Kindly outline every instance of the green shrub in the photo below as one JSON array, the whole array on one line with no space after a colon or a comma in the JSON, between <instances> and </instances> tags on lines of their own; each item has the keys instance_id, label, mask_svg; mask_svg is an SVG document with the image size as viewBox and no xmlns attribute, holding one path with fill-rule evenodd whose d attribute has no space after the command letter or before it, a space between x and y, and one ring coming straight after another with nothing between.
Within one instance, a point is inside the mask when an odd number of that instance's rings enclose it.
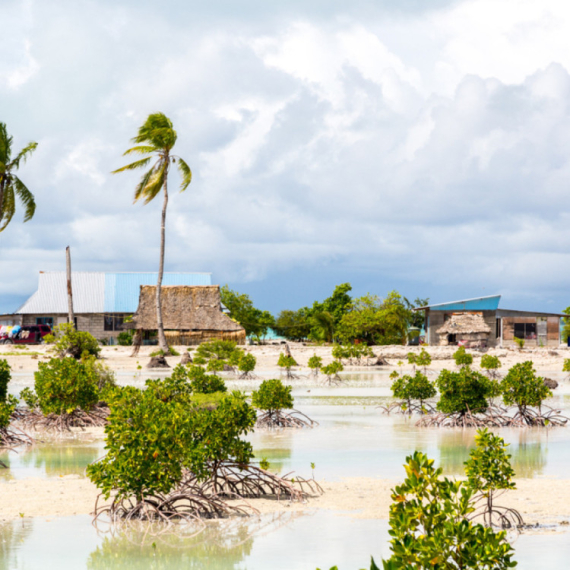
<instances>
[{"instance_id":1,"label":"green shrub","mask_svg":"<svg viewBox=\"0 0 570 570\"><path fill-rule=\"evenodd\" d=\"M39 401L37 396L31 388L27 387L20 392L20 399L24 401L24 402L31 411L39 407Z\"/></svg>"},{"instance_id":2,"label":"green shrub","mask_svg":"<svg viewBox=\"0 0 570 570\"><path fill-rule=\"evenodd\" d=\"M569 359L565 359L564 362L562 371L565 372L570 372L570 357Z\"/></svg>"},{"instance_id":3,"label":"green shrub","mask_svg":"<svg viewBox=\"0 0 570 570\"><path fill-rule=\"evenodd\" d=\"M515 475L510 462L510 456L506 452L507 446L502 438L485 429L477 430L475 439L476 448L471 451L469 459L465 463L465 472L468 478L468 483L473 490L481 493L487 498L488 505L492 510L493 493L498 490L515 489L516 485L512 480Z\"/></svg>"},{"instance_id":4,"label":"green shrub","mask_svg":"<svg viewBox=\"0 0 570 570\"><path fill-rule=\"evenodd\" d=\"M500 360L497 356L489 355L486 354L482 356L480 365L482 369L491 370L496 370L502 367Z\"/></svg>"},{"instance_id":5,"label":"green shrub","mask_svg":"<svg viewBox=\"0 0 570 570\"><path fill-rule=\"evenodd\" d=\"M547 398L552 396L552 392L544 383L544 379L537 376L531 361L516 364L510 368L504 379L501 382L501 388L505 405L509 406L514 405L518 406L519 410L524 413L527 407L540 407L543 401Z\"/></svg>"},{"instance_id":6,"label":"green shrub","mask_svg":"<svg viewBox=\"0 0 570 570\"><path fill-rule=\"evenodd\" d=\"M475 371L471 370L468 366L464 366L459 372L453 372L443 369L436 381L436 384L441 396L436 408L444 413L451 414L458 413L463 415L469 412L474 413L481 413L486 411L488 407L488 398L492 397L494 393L494 389L493 385L489 379L483 375Z\"/></svg>"},{"instance_id":7,"label":"green shrub","mask_svg":"<svg viewBox=\"0 0 570 570\"><path fill-rule=\"evenodd\" d=\"M433 382L431 382L426 376L417 370L414 376L405 375L402 377L397 376L391 387L394 397L403 400L407 401L407 409L410 410L413 401L418 400L420 404L420 408L423 408L424 401L434 397L437 393Z\"/></svg>"},{"instance_id":8,"label":"green shrub","mask_svg":"<svg viewBox=\"0 0 570 570\"><path fill-rule=\"evenodd\" d=\"M252 406L261 410L275 411L283 409L293 409L293 398L291 394L292 386L286 386L278 379L270 379L262 382L258 390L252 392Z\"/></svg>"},{"instance_id":9,"label":"green shrub","mask_svg":"<svg viewBox=\"0 0 570 570\"><path fill-rule=\"evenodd\" d=\"M11 379L11 367L5 359L0 359L0 402L4 402L6 399L8 391L8 385Z\"/></svg>"},{"instance_id":10,"label":"green shrub","mask_svg":"<svg viewBox=\"0 0 570 570\"><path fill-rule=\"evenodd\" d=\"M237 366L241 357L244 353L242 349L238 348L234 341L215 340L202 343L197 348L194 355L194 363L201 365L206 365L208 371L222 371L225 366Z\"/></svg>"},{"instance_id":11,"label":"green shrub","mask_svg":"<svg viewBox=\"0 0 570 570\"><path fill-rule=\"evenodd\" d=\"M525 339L524 339L516 337L515 336L514 341L518 346L521 351L524 348L525 344Z\"/></svg>"},{"instance_id":12,"label":"green shrub","mask_svg":"<svg viewBox=\"0 0 570 570\"><path fill-rule=\"evenodd\" d=\"M504 532L497 532L469 520L473 512L472 498L475 491L462 481L453 481L442 477L442 468L435 469L432 460L417 450L412 456L407 457L405 467L407 476L404 482L393 490L389 518L392 556L384 562L384 570L421 569L453 570L457 569L500 570L516 567L516 562L512 561L513 551Z\"/></svg>"},{"instance_id":13,"label":"green shrub","mask_svg":"<svg viewBox=\"0 0 570 570\"><path fill-rule=\"evenodd\" d=\"M120 332L117 337L117 341L120 346L131 346L133 341L134 333L133 329L128 329L130 330Z\"/></svg>"},{"instance_id":14,"label":"green shrub","mask_svg":"<svg viewBox=\"0 0 570 570\"><path fill-rule=\"evenodd\" d=\"M277 363L279 367L289 370L294 366L295 366L299 365L297 363L292 356L286 355L284 353L280 353L280 355Z\"/></svg>"},{"instance_id":15,"label":"green shrub","mask_svg":"<svg viewBox=\"0 0 570 570\"><path fill-rule=\"evenodd\" d=\"M18 399L11 395L8 395L4 400L0 401L0 430L6 429L9 425L11 421L11 417L18 403ZM1 439L0 441L0 447L1 445Z\"/></svg>"},{"instance_id":16,"label":"green shrub","mask_svg":"<svg viewBox=\"0 0 570 570\"><path fill-rule=\"evenodd\" d=\"M230 460L247 465L253 456L251 444L240 438L253 428L256 416L255 411L247 403L243 395L237 392L224 396L214 409L193 406L186 395L166 402L158 398L153 390L142 391L132 387L126 387L116 392L116 396L112 403L108 424L105 428L107 456L101 460L88 466L87 474L93 483L108 497L113 490L119 499L134 495L139 500L155 493L167 493L181 482L184 470L189 469L200 481L212 476L212 467L223 461Z\"/></svg>"},{"instance_id":17,"label":"green shrub","mask_svg":"<svg viewBox=\"0 0 570 570\"><path fill-rule=\"evenodd\" d=\"M38 399L39 406L44 415L52 413L59 415L66 413L71 414L75 409L79 408L88 413L99 401L98 377L93 367L69 357L65 358L53 358L46 363L39 362L38 366L39 370L35 374L35 389Z\"/></svg>"},{"instance_id":18,"label":"green shrub","mask_svg":"<svg viewBox=\"0 0 570 570\"><path fill-rule=\"evenodd\" d=\"M309 358L308 363L308 367L313 370L319 370L322 366L322 358L318 356L314 355Z\"/></svg>"},{"instance_id":19,"label":"green shrub","mask_svg":"<svg viewBox=\"0 0 570 570\"><path fill-rule=\"evenodd\" d=\"M255 369L257 360L255 356L251 353L247 353L242 355L239 361L238 367L239 371L245 374L251 373Z\"/></svg>"},{"instance_id":20,"label":"green shrub","mask_svg":"<svg viewBox=\"0 0 570 570\"><path fill-rule=\"evenodd\" d=\"M61 357L70 356L78 360L86 353L98 357L100 353L101 349L97 340L90 333L82 331L76 331L74 325L70 323L64 323L54 327L53 333L44 337L44 341L49 344L53 345L53 350Z\"/></svg>"},{"instance_id":21,"label":"green shrub","mask_svg":"<svg viewBox=\"0 0 570 570\"><path fill-rule=\"evenodd\" d=\"M473 362L473 356L466 352L465 346L460 346L453 355L456 365L462 367L466 366L470 366Z\"/></svg>"},{"instance_id":22,"label":"green shrub","mask_svg":"<svg viewBox=\"0 0 570 570\"><path fill-rule=\"evenodd\" d=\"M191 381L191 385L193 393L209 394L219 392L226 392L227 388L222 378L216 375L210 375L206 374L203 368L199 366L189 366L188 376Z\"/></svg>"},{"instance_id":23,"label":"green shrub","mask_svg":"<svg viewBox=\"0 0 570 570\"><path fill-rule=\"evenodd\" d=\"M340 362L335 360L329 364L321 368L322 373L326 375L329 380L334 377L334 378L338 378L338 373L344 370L344 366Z\"/></svg>"}]
</instances>

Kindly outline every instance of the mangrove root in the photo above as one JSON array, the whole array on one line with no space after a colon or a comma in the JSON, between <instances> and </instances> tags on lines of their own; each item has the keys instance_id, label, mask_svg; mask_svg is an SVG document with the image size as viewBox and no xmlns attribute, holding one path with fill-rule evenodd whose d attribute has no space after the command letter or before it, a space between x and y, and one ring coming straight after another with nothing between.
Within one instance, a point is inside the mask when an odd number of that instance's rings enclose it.
<instances>
[{"instance_id":1,"label":"mangrove root","mask_svg":"<svg viewBox=\"0 0 570 570\"><path fill-rule=\"evenodd\" d=\"M10 426L5 428L0 428L0 449L6 449L10 450L22 445L32 445L34 442L33 438L23 431L19 429ZM5 467L7 465L1 464Z\"/></svg>"},{"instance_id":2,"label":"mangrove root","mask_svg":"<svg viewBox=\"0 0 570 570\"><path fill-rule=\"evenodd\" d=\"M101 403L88 412L78 409L69 414L51 414L45 415L38 409L31 410L27 409L22 410L22 416L19 421L28 429L62 432L66 431L70 432L72 427L77 427L83 429L87 427L99 427L105 425L110 411L107 405Z\"/></svg>"},{"instance_id":3,"label":"mangrove root","mask_svg":"<svg viewBox=\"0 0 570 570\"><path fill-rule=\"evenodd\" d=\"M269 429L288 428L303 428L308 427L312 428L319 423L315 421L297 410L285 412L281 410L268 410L257 418L256 427Z\"/></svg>"},{"instance_id":4,"label":"mangrove root","mask_svg":"<svg viewBox=\"0 0 570 570\"><path fill-rule=\"evenodd\" d=\"M412 401L398 401L400 402L395 402L387 406L382 405L378 406L383 412L389 414L393 412L408 415L416 414L423 415L436 413L436 410L434 406L427 402L421 402L417 403Z\"/></svg>"},{"instance_id":5,"label":"mangrove root","mask_svg":"<svg viewBox=\"0 0 570 570\"><path fill-rule=\"evenodd\" d=\"M241 465L231 462L223 462L214 467L212 463L211 470L212 476L204 482L198 482L196 478L192 473L188 472L181 486L182 489L199 487L206 496L212 496L232 498L237 497L245 499L261 498L288 499L294 502L301 502L306 500L311 496L324 493L322 489L315 480L307 480L301 477L290 477L291 473L281 477L252 465Z\"/></svg>"}]
</instances>

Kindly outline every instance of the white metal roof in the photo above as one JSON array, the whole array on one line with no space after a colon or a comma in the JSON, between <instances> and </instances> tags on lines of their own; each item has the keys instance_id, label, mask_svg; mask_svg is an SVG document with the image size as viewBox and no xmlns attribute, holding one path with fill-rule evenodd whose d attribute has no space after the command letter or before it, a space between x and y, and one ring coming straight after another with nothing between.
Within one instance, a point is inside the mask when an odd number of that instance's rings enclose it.
<instances>
[{"instance_id":1,"label":"white metal roof","mask_svg":"<svg viewBox=\"0 0 570 570\"><path fill-rule=\"evenodd\" d=\"M21 314L67 314L68 308L66 272L40 272L38 290L15 312ZM103 313L105 302L105 273L99 272L74 272L72 274L73 304L75 313Z\"/></svg>"}]
</instances>

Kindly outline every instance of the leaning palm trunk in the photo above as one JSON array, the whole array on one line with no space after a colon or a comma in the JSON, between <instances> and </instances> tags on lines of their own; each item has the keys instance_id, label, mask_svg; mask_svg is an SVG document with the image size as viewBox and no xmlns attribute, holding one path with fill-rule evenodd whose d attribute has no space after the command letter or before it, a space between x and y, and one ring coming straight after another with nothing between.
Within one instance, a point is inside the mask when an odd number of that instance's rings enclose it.
<instances>
[{"instance_id":1,"label":"leaning palm trunk","mask_svg":"<svg viewBox=\"0 0 570 570\"><path fill-rule=\"evenodd\" d=\"M167 180L168 168L164 180L164 196L162 212L161 227L161 234L160 257L156 296L157 312L158 343L160 348L168 355L169 349L165 335L162 314L161 290L164 268L165 244L165 234L166 214L168 201Z\"/></svg>"}]
</instances>

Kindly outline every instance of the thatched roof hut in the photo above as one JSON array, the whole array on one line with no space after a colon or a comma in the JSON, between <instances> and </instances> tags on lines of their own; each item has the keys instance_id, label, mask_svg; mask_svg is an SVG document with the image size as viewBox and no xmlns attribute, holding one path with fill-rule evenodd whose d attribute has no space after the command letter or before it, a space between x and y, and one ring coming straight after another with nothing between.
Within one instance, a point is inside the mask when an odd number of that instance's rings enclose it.
<instances>
[{"instance_id":1,"label":"thatched roof hut","mask_svg":"<svg viewBox=\"0 0 570 570\"><path fill-rule=\"evenodd\" d=\"M453 314L450 319L446 321L444 325L437 330L440 345L447 345L460 343L468 347L481 346L485 346L491 333L491 329L484 319L482 315L471 313L463 313L461 314Z\"/></svg>"},{"instance_id":2,"label":"thatched roof hut","mask_svg":"<svg viewBox=\"0 0 570 570\"><path fill-rule=\"evenodd\" d=\"M222 312L219 286L176 286L161 286L161 292L163 324L169 344L184 344L193 345L208 340L232 340L240 344L245 344L246 333L243 327ZM142 285L140 289L139 304L136 312L133 317L130 328L147 331L157 329L156 298L156 286Z\"/></svg>"}]
</instances>

